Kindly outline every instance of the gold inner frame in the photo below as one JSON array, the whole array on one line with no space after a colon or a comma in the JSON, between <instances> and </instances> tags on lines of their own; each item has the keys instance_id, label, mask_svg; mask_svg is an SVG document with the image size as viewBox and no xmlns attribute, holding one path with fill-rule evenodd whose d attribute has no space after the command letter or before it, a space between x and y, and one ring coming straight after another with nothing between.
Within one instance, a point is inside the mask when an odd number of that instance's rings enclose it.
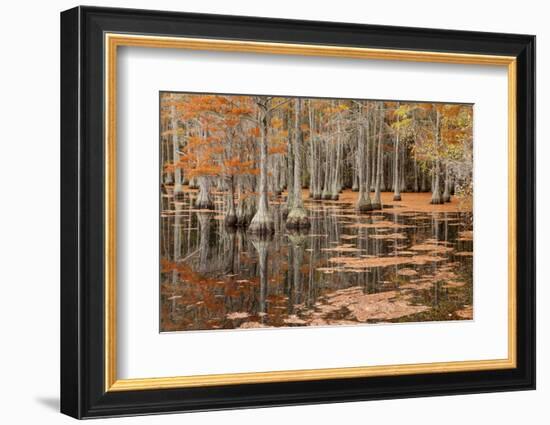
<instances>
[{"instance_id":1,"label":"gold inner frame","mask_svg":"<svg viewBox=\"0 0 550 425\"><path fill-rule=\"evenodd\" d=\"M382 49L243 41L168 37L106 33L104 41L105 51L105 212L105 375L105 391L122 391L277 382L415 374L420 373L438 373L516 368L516 254L517 250L516 225L516 58L512 56L502 56ZM293 55L317 56L400 61L502 66L507 68L508 76L508 357L504 359L370 366L242 373L125 379L118 379L116 371L117 354L116 293L116 185L116 152L117 48L121 46L240 52Z\"/></svg>"}]
</instances>

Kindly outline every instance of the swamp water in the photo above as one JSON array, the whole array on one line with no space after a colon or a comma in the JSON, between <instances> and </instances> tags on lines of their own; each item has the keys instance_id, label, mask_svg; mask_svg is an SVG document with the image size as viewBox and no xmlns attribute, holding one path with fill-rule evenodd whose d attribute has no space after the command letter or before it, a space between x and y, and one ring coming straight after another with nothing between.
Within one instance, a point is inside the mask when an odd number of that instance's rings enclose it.
<instances>
[{"instance_id":1,"label":"swamp water","mask_svg":"<svg viewBox=\"0 0 550 425\"><path fill-rule=\"evenodd\" d=\"M160 223L160 254L161 258L160 291L161 331L203 330L270 327L346 325L387 322L413 322L472 319L472 270L473 252L472 213L459 210L457 201L440 206L429 206L430 193L404 193L402 202L392 202L390 193L383 193L384 209L357 215L353 202L357 194L346 190L338 201L313 201L305 197L311 228L298 233L286 230L283 215L284 197L273 200L270 207L275 223L275 234L269 238L260 238L249 235L243 229L228 229L224 224L222 194L215 195L216 211L193 210L192 201L197 193L187 190L182 201L174 204L171 197L164 196Z\"/></svg>"}]
</instances>

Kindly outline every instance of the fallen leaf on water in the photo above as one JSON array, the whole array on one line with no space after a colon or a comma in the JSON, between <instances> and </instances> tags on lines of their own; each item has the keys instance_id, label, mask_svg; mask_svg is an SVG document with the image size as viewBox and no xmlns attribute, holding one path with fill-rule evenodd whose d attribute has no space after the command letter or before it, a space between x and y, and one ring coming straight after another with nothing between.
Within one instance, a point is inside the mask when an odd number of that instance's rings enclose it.
<instances>
[{"instance_id":1,"label":"fallen leaf on water","mask_svg":"<svg viewBox=\"0 0 550 425\"><path fill-rule=\"evenodd\" d=\"M461 287L465 285L467 283L463 281L448 280L450 281L446 281L444 286L447 287Z\"/></svg>"},{"instance_id":2,"label":"fallen leaf on water","mask_svg":"<svg viewBox=\"0 0 550 425\"><path fill-rule=\"evenodd\" d=\"M452 245L452 243L447 241L435 239L436 238L429 238L424 241L425 244L445 245Z\"/></svg>"},{"instance_id":3,"label":"fallen leaf on water","mask_svg":"<svg viewBox=\"0 0 550 425\"><path fill-rule=\"evenodd\" d=\"M345 227L354 228L402 228L411 227L409 226L403 225L401 224L388 221L378 221L374 223L356 223Z\"/></svg>"},{"instance_id":4,"label":"fallen leaf on water","mask_svg":"<svg viewBox=\"0 0 550 425\"><path fill-rule=\"evenodd\" d=\"M401 233L392 233L390 234L380 234L370 235L369 238L372 239L392 239L403 240L407 239L406 235L405 235Z\"/></svg>"},{"instance_id":5,"label":"fallen leaf on water","mask_svg":"<svg viewBox=\"0 0 550 425\"><path fill-rule=\"evenodd\" d=\"M364 294L361 289L350 288L347 290L339 290L327 296L328 305L336 309L347 308L359 322L364 322L368 320L389 320L425 311L430 308L426 306L417 306L410 304L408 295L399 297L398 291L390 291L372 294Z\"/></svg>"},{"instance_id":6,"label":"fallen leaf on water","mask_svg":"<svg viewBox=\"0 0 550 425\"><path fill-rule=\"evenodd\" d=\"M226 315L227 318L231 320L242 319L247 318L249 315L249 313L245 312L234 312Z\"/></svg>"},{"instance_id":7,"label":"fallen leaf on water","mask_svg":"<svg viewBox=\"0 0 550 425\"><path fill-rule=\"evenodd\" d=\"M393 256L395 257L379 257L369 258L347 257L344 256L340 257L333 257L327 261L338 264L343 264L344 267L357 268L364 267L362 268L373 267L383 267L408 263L412 260L410 258Z\"/></svg>"},{"instance_id":8,"label":"fallen leaf on water","mask_svg":"<svg viewBox=\"0 0 550 425\"><path fill-rule=\"evenodd\" d=\"M418 274L418 273L416 270L408 268L404 268L397 271L397 274L403 276L414 276Z\"/></svg>"},{"instance_id":9,"label":"fallen leaf on water","mask_svg":"<svg viewBox=\"0 0 550 425\"><path fill-rule=\"evenodd\" d=\"M327 248L323 248L321 249L322 251L339 252L358 252L361 250L359 249L354 247L348 246L336 246L338 247Z\"/></svg>"},{"instance_id":10,"label":"fallen leaf on water","mask_svg":"<svg viewBox=\"0 0 550 425\"><path fill-rule=\"evenodd\" d=\"M453 248L442 246L444 245L428 244L419 244L411 247L408 249L415 251L428 251L440 253L452 251L454 249Z\"/></svg>"},{"instance_id":11,"label":"fallen leaf on water","mask_svg":"<svg viewBox=\"0 0 550 425\"><path fill-rule=\"evenodd\" d=\"M436 273L434 277L435 280L445 280L454 279L457 277L456 274L450 271L440 271Z\"/></svg>"},{"instance_id":12,"label":"fallen leaf on water","mask_svg":"<svg viewBox=\"0 0 550 425\"><path fill-rule=\"evenodd\" d=\"M418 265L423 265L428 263L437 262L447 260L443 257L441 257L433 255L418 255L411 258L411 262Z\"/></svg>"}]
</instances>

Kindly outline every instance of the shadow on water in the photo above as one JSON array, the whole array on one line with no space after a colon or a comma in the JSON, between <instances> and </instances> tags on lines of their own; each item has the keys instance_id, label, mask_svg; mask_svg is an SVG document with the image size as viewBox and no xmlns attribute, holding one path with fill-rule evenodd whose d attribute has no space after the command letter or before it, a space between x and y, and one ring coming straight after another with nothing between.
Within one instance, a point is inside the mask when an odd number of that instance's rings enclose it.
<instances>
[{"instance_id":1,"label":"shadow on water","mask_svg":"<svg viewBox=\"0 0 550 425\"><path fill-rule=\"evenodd\" d=\"M472 215L468 212L443 212L439 213L388 208L358 216L351 204L327 201L306 201L311 227L304 232L290 232L286 230L280 201L270 206L275 222L275 233L268 237L253 237L241 229L227 229L219 212L192 209L189 193L182 202L170 203L161 216L161 330L166 331L347 324L472 319Z\"/></svg>"}]
</instances>

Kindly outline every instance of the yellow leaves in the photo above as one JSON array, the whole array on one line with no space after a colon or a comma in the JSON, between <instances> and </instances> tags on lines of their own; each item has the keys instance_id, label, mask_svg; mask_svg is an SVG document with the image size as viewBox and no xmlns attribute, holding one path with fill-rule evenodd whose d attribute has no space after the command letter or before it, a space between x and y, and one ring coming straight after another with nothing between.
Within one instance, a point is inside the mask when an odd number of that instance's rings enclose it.
<instances>
[{"instance_id":1,"label":"yellow leaves","mask_svg":"<svg viewBox=\"0 0 550 425\"><path fill-rule=\"evenodd\" d=\"M400 104L393 112L394 117L403 120L412 112L414 108L413 104Z\"/></svg>"},{"instance_id":2,"label":"yellow leaves","mask_svg":"<svg viewBox=\"0 0 550 425\"><path fill-rule=\"evenodd\" d=\"M412 118L403 118L393 122L390 126L396 130L401 131L409 130L410 126L415 122L413 122Z\"/></svg>"},{"instance_id":3,"label":"yellow leaves","mask_svg":"<svg viewBox=\"0 0 550 425\"><path fill-rule=\"evenodd\" d=\"M323 111L323 112L329 115L342 113L343 112L347 111L351 108L350 107L344 103L339 103L335 105L327 102L332 102L332 101L325 101L327 106L319 108Z\"/></svg>"},{"instance_id":4,"label":"yellow leaves","mask_svg":"<svg viewBox=\"0 0 550 425\"><path fill-rule=\"evenodd\" d=\"M295 117L296 103L290 98L238 95L220 95L161 93L161 135L168 144L168 151L171 152L172 137L178 135L179 161L175 164L166 164L166 170L185 168L186 172L227 176L242 174L255 174L259 171L245 162L253 158L258 162L258 142L262 132L258 120L260 109L270 110L267 119L267 136L268 155L286 155L296 124ZM436 159L447 161L461 161L471 152L473 112L472 105L417 102L329 99L303 99L299 122L302 145L309 146L314 143L321 143L325 149L332 149L338 143L348 143L347 139L360 120L379 118L384 113L384 138L381 148L393 156L395 136L399 135L399 142L421 165L429 170ZM174 118L178 121L177 131L171 129ZM310 127L311 121L315 127L315 135Z\"/></svg>"},{"instance_id":5,"label":"yellow leaves","mask_svg":"<svg viewBox=\"0 0 550 425\"><path fill-rule=\"evenodd\" d=\"M425 112L430 112L435 110L435 105L431 103L419 103L418 105L417 103L417 108Z\"/></svg>"},{"instance_id":6,"label":"yellow leaves","mask_svg":"<svg viewBox=\"0 0 550 425\"><path fill-rule=\"evenodd\" d=\"M271 127L274 129L279 129L281 128L283 124L283 120L277 117L274 117L271 121Z\"/></svg>"},{"instance_id":7,"label":"yellow leaves","mask_svg":"<svg viewBox=\"0 0 550 425\"><path fill-rule=\"evenodd\" d=\"M454 118L458 116L461 110L462 106L463 105L443 105L443 106L440 111L448 119Z\"/></svg>"},{"instance_id":8,"label":"yellow leaves","mask_svg":"<svg viewBox=\"0 0 550 425\"><path fill-rule=\"evenodd\" d=\"M464 129L460 128L444 128L441 132L442 140L446 143L455 144L461 142L466 134L465 135Z\"/></svg>"},{"instance_id":9,"label":"yellow leaves","mask_svg":"<svg viewBox=\"0 0 550 425\"><path fill-rule=\"evenodd\" d=\"M413 152L417 160L426 161L433 161L438 158L445 160L461 160L471 151L472 129L472 117L473 109L471 105L455 104L420 104L416 104L417 111L414 134L415 140ZM437 115L439 116L439 127L436 129ZM435 138L438 133L439 137Z\"/></svg>"}]
</instances>

